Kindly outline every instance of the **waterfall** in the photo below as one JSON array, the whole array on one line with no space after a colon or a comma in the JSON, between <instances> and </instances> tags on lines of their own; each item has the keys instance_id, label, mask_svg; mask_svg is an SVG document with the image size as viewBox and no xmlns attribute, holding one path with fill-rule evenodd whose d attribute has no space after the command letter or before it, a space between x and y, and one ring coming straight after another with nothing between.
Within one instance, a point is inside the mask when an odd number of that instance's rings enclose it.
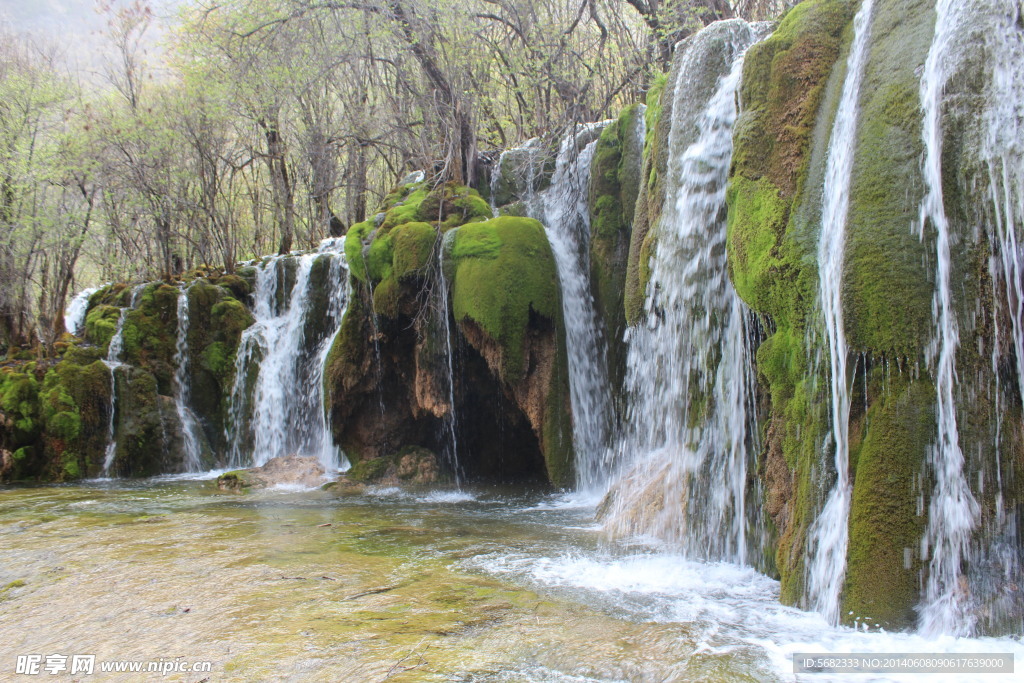
<instances>
[{"instance_id":1,"label":"waterfall","mask_svg":"<svg viewBox=\"0 0 1024 683\"><path fill-rule=\"evenodd\" d=\"M821 612L832 625L839 622L840 594L845 574L852 489L849 472L849 453L848 432L850 409L850 384L847 378L848 349L844 329L842 298L842 287L848 206L857 129L860 92L869 41L873 0L864 0L854 19L854 37L847 63L847 70L837 113L832 130L825 177L821 230L818 250L819 294L830 358L831 438L837 478L823 508L808 533L808 592L815 610Z\"/></svg>"},{"instance_id":2,"label":"waterfall","mask_svg":"<svg viewBox=\"0 0 1024 683\"><path fill-rule=\"evenodd\" d=\"M116 370L123 364L122 359L124 349L123 344L123 330L128 312L136 307L140 293L146 285L142 284L135 287L132 292L129 306L121 309L114 333L109 342L107 355L103 362L110 369L111 383L111 391L109 407L108 436L102 472L104 476L109 476L111 467L116 456L117 445L116 436L115 413L117 400L116 381Z\"/></svg>"},{"instance_id":3,"label":"waterfall","mask_svg":"<svg viewBox=\"0 0 1024 683\"><path fill-rule=\"evenodd\" d=\"M347 300L346 268L341 240L325 240L317 252L266 258L257 268L253 313L256 322L243 332L236 356L234 383L227 430L231 463L236 466L251 464L262 465L272 458L296 453L318 457L328 471L339 469L341 457L330 436L324 407L323 374L327 354L340 326ZM323 276L313 277L316 268L327 269Z\"/></svg>"},{"instance_id":4,"label":"waterfall","mask_svg":"<svg viewBox=\"0 0 1024 683\"><path fill-rule=\"evenodd\" d=\"M196 472L201 470L201 437L200 426L190 406L191 400L190 358L188 343L189 319L189 307L187 287L179 293L177 304L177 318L175 368L175 405L182 431L185 469L189 472Z\"/></svg>"},{"instance_id":5,"label":"waterfall","mask_svg":"<svg viewBox=\"0 0 1024 683\"><path fill-rule=\"evenodd\" d=\"M65 311L64 319L65 327L67 332L77 336L81 336L83 329L86 315L88 311L89 297L99 289L97 288L87 288L75 295L69 303Z\"/></svg>"},{"instance_id":6,"label":"waterfall","mask_svg":"<svg viewBox=\"0 0 1024 683\"><path fill-rule=\"evenodd\" d=\"M437 270L439 281L436 315L440 318L442 330L437 330L444 335L448 393L448 410L444 417L444 428L448 439L446 453L448 464L457 486L461 483L462 473L458 460L458 429L455 399L454 353L452 343L451 317L447 282L444 272L444 260L456 231L456 229L440 235L435 247L437 252Z\"/></svg>"},{"instance_id":7,"label":"waterfall","mask_svg":"<svg viewBox=\"0 0 1024 683\"><path fill-rule=\"evenodd\" d=\"M570 395L573 418L573 437L575 450L578 488L586 490L596 489L602 485L606 470L604 464L611 419L611 404L605 351L590 286L588 193L591 163L597 142L593 140L580 149L584 136L595 137L608 122L584 125L581 131L573 131L561 142L551 186L533 206L533 216L542 222L553 252L559 277L568 355Z\"/></svg>"},{"instance_id":8,"label":"waterfall","mask_svg":"<svg viewBox=\"0 0 1024 683\"><path fill-rule=\"evenodd\" d=\"M926 192L920 207L919 226L923 240L926 225L931 225L935 232L936 266L933 318L935 336L928 350L929 365L935 369L937 441L928 448L928 462L932 469L935 482L930 501L927 528L922 543L922 556L930 557L919 628L927 635L949 634L964 635L973 631L973 619L967 609L965 592L960 586L961 568L980 509L970 490L964 471L964 457L960 447L954 391L957 382L956 353L959 342L959 331L952 300L950 226L945 212L942 179L942 133L941 118L942 96L948 74L947 58L962 22L969 20L969 9L957 0L937 0L934 38L927 57L920 85L925 153L923 168Z\"/></svg>"},{"instance_id":9,"label":"waterfall","mask_svg":"<svg viewBox=\"0 0 1024 683\"><path fill-rule=\"evenodd\" d=\"M737 20L716 23L691 38L678 62L669 145L667 187L645 303L646 320L630 331L626 381L628 401L625 430L615 450L624 467L609 495L605 529L614 535L650 535L682 547L689 556L745 562L747 558L747 466L756 452L757 429L752 408L754 384L748 340L749 313L730 283L727 270L725 194L732 150L732 127L737 115L737 96L745 50L764 33L761 29ZM709 100L695 97L708 70L718 79ZM690 145L683 143L693 126Z\"/></svg>"}]
</instances>

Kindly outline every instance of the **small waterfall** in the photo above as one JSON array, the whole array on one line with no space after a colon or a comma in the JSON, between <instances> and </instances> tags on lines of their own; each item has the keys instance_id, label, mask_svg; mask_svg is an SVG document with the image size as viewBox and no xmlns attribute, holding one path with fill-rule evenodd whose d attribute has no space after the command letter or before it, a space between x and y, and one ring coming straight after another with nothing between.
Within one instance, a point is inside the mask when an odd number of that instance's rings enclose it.
<instances>
[{"instance_id":1,"label":"small waterfall","mask_svg":"<svg viewBox=\"0 0 1024 683\"><path fill-rule=\"evenodd\" d=\"M346 273L342 243L337 240L325 240L318 251L313 253L270 257L257 267L253 314L256 322L243 332L237 353L227 436L230 447L230 460L233 465L262 465L272 458L296 453L317 456L329 471L339 469L341 456L330 437L323 401L323 367L331 344L339 329L347 300ZM322 283L311 276L320 259L327 259L327 274ZM317 303L317 296L326 296L326 301Z\"/></svg>"},{"instance_id":2,"label":"small waterfall","mask_svg":"<svg viewBox=\"0 0 1024 683\"><path fill-rule=\"evenodd\" d=\"M116 436L115 413L117 401L116 371L123 364L122 359L124 349L123 338L123 330L128 313L135 308L140 294L145 285L137 285L133 290L129 306L121 309L114 333L108 345L108 351L104 364L110 369L111 381L111 394L109 408L108 435L108 441L105 451L104 463L102 472L104 476L109 476L110 470L116 456L117 445Z\"/></svg>"},{"instance_id":3,"label":"small waterfall","mask_svg":"<svg viewBox=\"0 0 1024 683\"><path fill-rule=\"evenodd\" d=\"M920 85L925 153L923 168L926 192L920 208L919 226L923 240L927 224L935 230L936 270L933 315L935 336L928 350L929 364L933 369L937 399L936 408L937 432L936 441L928 450L928 459L935 481L929 505L927 528L922 543L922 556L930 557L919 626L926 635L952 634L965 635L973 631L973 619L967 607L965 591L961 585L962 564L967 555L970 537L980 513L979 505L970 490L964 470L964 456L961 450L954 392L957 384L956 353L959 343L959 330L952 299L950 227L945 211L942 178L942 132L941 119L942 97L950 66L947 62L961 25L971 20L971 9L959 0L937 0L935 33L926 61Z\"/></svg>"},{"instance_id":4,"label":"small waterfall","mask_svg":"<svg viewBox=\"0 0 1024 683\"><path fill-rule=\"evenodd\" d=\"M88 305L90 296L98 290L98 288L87 288L75 295L69 303L65 311L64 319L65 327L67 332L77 336L81 335L84 327L85 317L88 311Z\"/></svg>"},{"instance_id":5,"label":"small waterfall","mask_svg":"<svg viewBox=\"0 0 1024 683\"><path fill-rule=\"evenodd\" d=\"M189 307L187 288L180 292L177 303L177 326L175 364L175 405L182 431L185 469L189 472L201 471L201 435L199 423L190 406L191 400L190 359L188 343L189 319Z\"/></svg>"},{"instance_id":6,"label":"small waterfall","mask_svg":"<svg viewBox=\"0 0 1024 683\"><path fill-rule=\"evenodd\" d=\"M444 274L444 260L457 230L450 230L441 236L436 246L437 254L437 270L439 281L436 315L440 318L442 330L437 330L444 336L448 392L448 410L444 418L444 428L449 441L446 451L447 462L457 486L461 484L462 472L458 459L458 429L455 399L454 353L452 342L451 317L447 281Z\"/></svg>"},{"instance_id":7,"label":"small waterfall","mask_svg":"<svg viewBox=\"0 0 1024 683\"><path fill-rule=\"evenodd\" d=\"M605 351L590 286L588 193L591 163L596 145L595 139L580 149L581 136L594 137L607 123L583 125L583 130L570 133L561 143L551 186L533 208L534 216L543 223L554 254L560 282L569 369L569 378L578 487L584 490L595 490L602 486L607 475L605 461L611 418L611 404Z\"/></svg>"},{"instance_id":8,"label":"small waterfall","mask_svg":"<svg viewBox=\"0 0 1024 683\"><path fill-rule=\"evenodd\" d=\"M843 322L842 288L849 196L858 121L859 99L869 40L873 0L864 0L854 19L854 37L847 63L847 70L837 114L832 130L825 178L821 229L818 252L819 278L819 301L824 320L830 358L831 420L831 440L834 451L836 479L823 508L808 533L808 592L815 610L822 613L831 624L839 622L840 594L845 576L852 488L849 473L849 452L848 433L850 409L850 384L847 378L848 350Z\"/></svg>"},{"instance_id":9,"label":"small waterfall","mask_svg":"<svg viewBox=\"0 0 1024 683\"><path fill-rule=\"evenodd\" d=\"M541 138L532 138L519 147L502 151L490 180L490 202L493 214L499 215L497 200L503 178L507 174L506 182L512 184L513 198L521 201L526 214L536 218L543 213L544 208L538 192L543 186L545 170L545 165L549 162L550 156L549 150Z\"/></svg>"},{"instance_id":10,"label":"small waterfall","mask_svg":"<svg viewBox=\"0 0 1024 683\"><path fill-rule=\"evenodd\" d=\"M749 351L749 314L730 282L727 271L725 194L732 149L732 127L737 115L737 96L745 50L762 35L762 30L737 20L716 23L693 37L679 63L669 143L668 185L645 304L646 321L630 331L626 383L629 398L625 432L616 448L624 470L610 492L605 528L614 535L651 535L679 546L694 557L747 561L747 468L756 450L757 429L752 408L754 384ZM721 76L701 115L694 117L693 89L710 55L727 61L714 67ZM691 123L696 123L696 137L690 145L679 143Z\"/></svg>"}]
</instances>

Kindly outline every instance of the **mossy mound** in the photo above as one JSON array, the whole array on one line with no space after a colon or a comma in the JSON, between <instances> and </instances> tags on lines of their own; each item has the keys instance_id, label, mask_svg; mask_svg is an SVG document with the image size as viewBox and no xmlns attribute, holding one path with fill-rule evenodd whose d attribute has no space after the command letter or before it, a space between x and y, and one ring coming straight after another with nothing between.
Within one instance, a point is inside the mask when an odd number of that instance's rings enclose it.
<instances>
[{"instance_id":1,"label":"mossy mound","mask_svg":"<svg viewBox=\"0 0 1024 683\"><path fill-rule=\"evenodd\" d=\"M145 286L138 295L135 307L126 314L123 330L124 350L122 360L127 363L145 369L157 379L160 394L172 395L178 322L177 317L177 305L180 289L163 283L152 283Z\"/></svg>"},{"instance_id":2,"label":"mossy mound","mask_svg":"<svg viewBox=\"0 0 1024 683\"><path fill-rule=\"evenodd\" d=\"M190 356L191 407L198 417L207 441L215 451L226 447L224 436L228 411L231 400L230 392L234 382L235 358L243 331L255 321L251 312L235 295L235 290L200 278L187 288L189 324L187 339Z\"/></svg>"},{"instance_id":3,"label":"mossy mound","mask_svg":"<svg viewBox=\"0 0 1024 683\"><path fill-rule=\"evenodd\" d=\"M539 315L551 321L556 320L560 310L560 295L554 258L543 228L539 222L526 218L500 217L485 222L465 226L456 233L449 255L452 275L452 308L456 321L470 320L499 345L502 353L501 376L504 381L516 383L525 374L524 340L532 315Z\"/></svg>"},{"instance_id":4,"label":"mossy mound","mask_svg":"<svg viewBox=\"0 0 1024 683\"><path fill-rule=\"evenodd\" d=\"M863 622L889 630L911 628L916 622L915 606L920 598L919 576L921 572L920 541L924 532L925 520L917 511L921 488L920 476L928 446L935 432L934 401L935 386L926 381L911 381L903 375L891 376L884 382L884 368L876 368L873 377L869 409L866 416L866 435L855 451L855 480L850 516L850 540L841 614L845 623Z\"/></svg>"},{"instance_id":5,"label":"mossy mound","mask_svg":"<svg viewBox=\"0 0 1024 683\"><path fill-rule=\"evenodd\" d=\"M469 223L485 220L491 216L491 209L476 190L449 183L430 189L422 182L398 187L385 201L377 218L353 225L346 234L345 251L350 273L355 280L371 286L375 314L390 319L398 318L403 308L408 310L415 283L426 275L440 244L440 235L450 229Z\"/></svg>"}]
</instances>

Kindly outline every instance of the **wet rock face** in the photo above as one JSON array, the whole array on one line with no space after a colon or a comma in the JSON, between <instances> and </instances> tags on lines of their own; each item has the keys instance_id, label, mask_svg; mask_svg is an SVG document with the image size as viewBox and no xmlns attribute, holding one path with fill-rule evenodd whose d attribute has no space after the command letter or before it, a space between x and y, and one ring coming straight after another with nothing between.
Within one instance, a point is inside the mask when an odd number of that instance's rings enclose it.
<instances>
[{"instance_id":1,"label":"wet rock face","mask_svg":"<svg viewBox=\"0 0 1024 683\"><path fill-rule=\"evenodd\" d=\"M313 488L323 485L325 471L323 465L313 456L292 455L273 458L262 466L253 468L228 472L217 478L217 485L220 490L238 492L242 492L247 489L259 489L280 486L291 486Z\"/></svg>"}]
</instances>

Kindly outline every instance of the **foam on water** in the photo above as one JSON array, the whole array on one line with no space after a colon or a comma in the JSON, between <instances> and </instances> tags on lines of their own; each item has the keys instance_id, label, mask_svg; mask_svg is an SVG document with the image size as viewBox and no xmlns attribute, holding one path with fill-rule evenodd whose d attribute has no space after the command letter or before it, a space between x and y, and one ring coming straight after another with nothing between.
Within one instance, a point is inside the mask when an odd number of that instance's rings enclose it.
<instances>
[{"instance_id":1,"label":"foam on water","mask_svg":"<svg viewBox=\"0 0 1024 683\"><path fill-rule=\"evenodd\" d=\"M921 653L1013 653L1019 662L1024 658L1024 644L1014 638L931 638L916 634L831 626L820 613L807 612L779 603L779 583L749 567L727 562L698 562L677 554L662 553L619 556L578 551L552 557L527 554L498 553L477 557L464 563L466 567L524 583L534 589L551 590L599 609L622 613L639 622L678 623L707 650L720 653L751 646L774 672L788 680L792 675L792 654L802 652L845 653L857 652L878 653L916 652ZM813 681L921 680L921 675L844 675L813 674ZM978 678L967 674L928 675L928 681L972 681ZM985 680L1015 680L1012 676L986 675Z\"/></svg>"}]
</instances>

